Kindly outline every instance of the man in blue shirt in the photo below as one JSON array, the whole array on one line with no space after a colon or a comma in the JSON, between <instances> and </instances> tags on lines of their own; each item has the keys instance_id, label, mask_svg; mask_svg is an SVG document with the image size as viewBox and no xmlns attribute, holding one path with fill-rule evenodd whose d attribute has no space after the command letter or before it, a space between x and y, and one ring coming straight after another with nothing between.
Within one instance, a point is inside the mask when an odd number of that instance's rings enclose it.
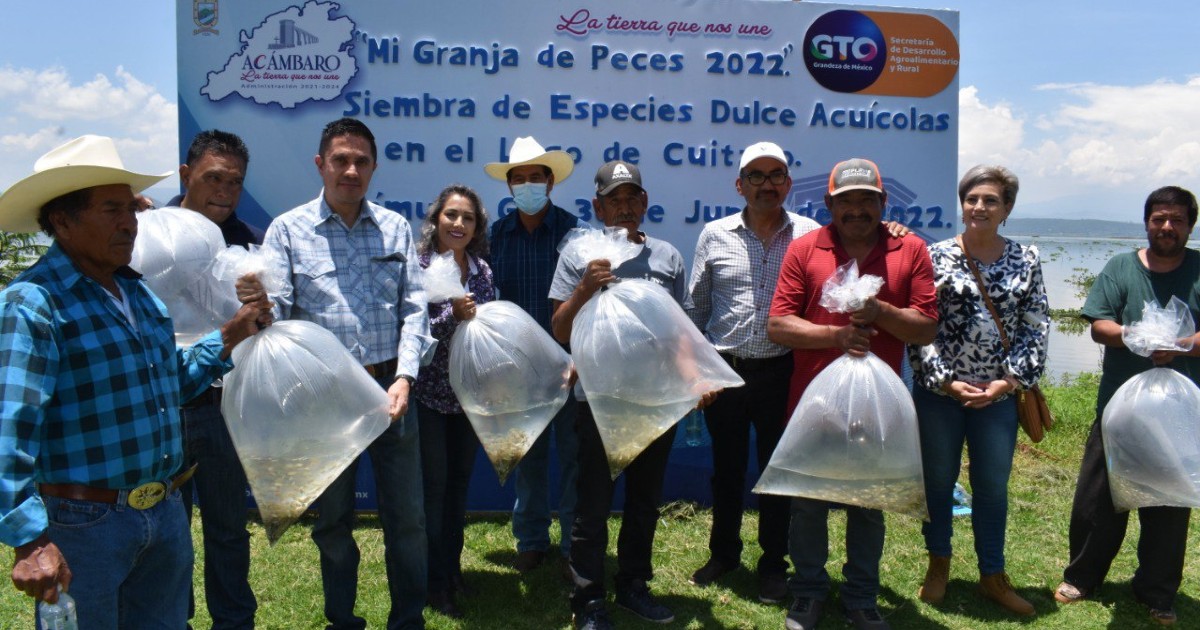
<instances>
[{"instance_id":1,"label":"man in blue shirt","mask_svg":"<svg viewBox=\"0 0 1200 630\"><path fill-rule=\"evenodd\" d=\"M571 175L574 164L570 155L563 151L546 151L533 137L520 137L514 143L507 162L488 163L484 170L494 178L506 182L518 211L502 217L493 224L491 235L491 265L499 298L513 302L526 311L549 333L551 312L548 294L559 256L558 247L569 230L587 225L549 200L549 196L555 185ZM575 401L571 397L516 467L516 496L512 526L518 553L514 566L522 574L542 564L550 544L549 440L552 431L555 435L561 475L559 508L561 571L566 581L571 581L569 565L570 534L576 500L577 458L578 441L575 430Z\"/></svg>"},{"instance_id":2,"label":"man in blue shirt","mask_svg":"<svg viewBox=\"0 0 1200 630\"><path fill-rule=\"evenodd\" d=\"M135 193L166 177L125 171L112 139L85 135L50 151L35 163L34 174L14 184L0 198L0 230L31 233L39 226L55 240L45 255L0 294L0 541L16 548L12 579L18 589L39 600L57 601L57 585L74 587L80 627L116 630L153 618L172 628L185 626L193 559L191 539L178 487L186 479L178 407L227 371L232 347L256 331L256 320L270 305L258 285L234 318L187 350L175 348L174 328L165 308L129 266L137 230Z\"/></svg>"},{"instance_id":3,"label":"man in blue shirt","mask_svg":"<svg viewBox=\"0 0 1200 630\"><path fill-rule=\"evenodd\" d=\"M408 222L399 214L365 200L378 155L373 134L361 121L344 117L325 126L315 163L324 185L319 197L276 218L269 227L263 245L274 250L287 267L283 276L291 286L278 301L281 318L311 321L331 331L387 392L393 424L367 448L375 475L379 515L384 532L385 558L391 602L387 628L424 628L422 614L426 597L427 548L416 406L409 406L409 392L422 359L433 347L416 251ZM315 504L319 513L311 535L319 550L328 628L337 630L366 628L366 620L354 614L360 553L353 537L356 461L329 486Z\"/></svg>"},{"instance_id":4,"label":"man in blue shirt","mask_svg":"<svg viewBox=\"0 0 1200 630\"><path fill-rule=\"evenodd\" d=\"M207 608L215 630L253 628L257 604L248 579L250 560L250 536L247 530L246 476L233 445L221 411L221 387L211 387L181 407L186 459L197 466L193 479L181 489L189 518L191 514L193 485L200 500L204 555L204 585ZM262 231L243 222L236 213L249 160L249 153L242 139L231 133L213 129L197 134L189 147L185 163L178 168L185 193L170 200L167 205L185 208L201 214L220 228L226 245L246 247L262 243Z\"/></svg>"}]
</instances>

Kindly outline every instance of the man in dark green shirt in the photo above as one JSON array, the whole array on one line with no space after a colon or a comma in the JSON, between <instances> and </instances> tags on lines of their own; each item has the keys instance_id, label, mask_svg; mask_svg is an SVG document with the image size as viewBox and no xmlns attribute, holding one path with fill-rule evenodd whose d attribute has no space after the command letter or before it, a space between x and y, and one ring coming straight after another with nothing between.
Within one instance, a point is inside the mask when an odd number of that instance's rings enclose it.
<instances>
[{"instance_id":1,"label":"man in dark green shirt","mask_svg":"<svg viewBox=\"0 0 1200 630\"><path fill-rule=\"evenodd\" d=\"M1091 337L1105 347L1095 420L1086 444L1073 504L1070 527L1070 560L1054 598L1065 605L1091 596L1103 582L1122 543L1128 520L1128 512L1117 512L1111 499L1100 422L1105 408L1115 391L1130 378L1154 367L1171 367L1200 384L1200 342L1187 352L1158 350L1146 359L1131 352L1122 341L1122 326L1141 320L1144 302L1166 305L1174 295L1187 304L1194 319L1200 320L1200 252L1185 247L1197 219L1197 202L1192 192L1170 185L1152 192L1145 203L1144 218L1149 247L1115 256L1098 275L1081 312L1091 323ZM1136 599L1149 607L1152 620L1165 626L1176 622L1173 602L1181 582L1190 513L1187 507L1146 507L1138 510L1142 530L1138 546L1138 566L1131 584Z\"/></svg>"}]
</instances>

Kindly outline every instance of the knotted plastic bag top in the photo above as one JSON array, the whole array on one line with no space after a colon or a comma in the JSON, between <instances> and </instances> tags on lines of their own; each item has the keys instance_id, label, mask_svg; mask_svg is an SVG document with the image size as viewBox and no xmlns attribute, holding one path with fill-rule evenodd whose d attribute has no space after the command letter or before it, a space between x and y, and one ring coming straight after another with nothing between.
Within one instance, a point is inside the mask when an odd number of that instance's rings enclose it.
<instances>
[{"instance_id":1,"label":"knotted plastic bag top","mask_svg":"<svg viewBox=\"0 0 1200 630\"><path fill-rule=\"evenodd\" d=\"M1200 507L1200 390L1189 378L1170 368L1153 368L1131 378L1118 388L1106 406L1102 418L1102 433L1112 498L1116 508L1120 511L1155 506Z\"/></svg>"},{"instance_id":2,"label":"knotted plastic bag top","mask_svg":"<svg viewBox=\"0 0 1200 630\"><path fill-rule=\"evenodd\" d=\"M270 296L289 295L291 290L284 274L285 265L281 264L272 250L251 243L247 248L235 245L227 247L218 254L210 270L213 276L223 283L233 285L240 277L251 273L255 274L265 290Z\"/></svg>"},{"instance_id":3,"label":"knotted plastic bag top","mask_svg":"<svg viewBox=\"0 0 1200 630\"><path fill-rule=\"evenodd\" d=\"M819 304L831 313L850 313L861 309L868 299L875 296L883 286L883 278L870 274L860 276L856 259L852 259L839 267L824 283Z\"/></svg>"},{"instance_id":4,"label":"knotted plastic bag top","mask_svg":"<svg viewBox=\"0 0 1200 630\"><path fill-rule=\"evenodd\" d=\"M817 375L805 390L763 474L754 489L756 493L804 497L894 512L928 520L925 497L916 412L908 389L892 368L874 354L870 353L863 357L844 355L833 362Z\"/></svg>"},{"instance_id":5,"label":"knotted plastic bag top","mask_svg":"<svg viewBox=\"0 0 1200 630\"><path fill-rule=\"evenodd\" d=\"M429 304L465 297L466 293L461 277L461 269L454 259L452 250L431 256L429 266L423 270L423 284Z\"/></svg>"},{"instance_id":6,"label":"knotted plastic bag top","mask_svg":"<svg viewBox=\"0 0 1200 630\"><path fill-rule=\"evenodd\" d=\"M577 228L570 230L559 245L560 258L565 260L565 264L573 268L584 269L590 261L602 259L609 261L612 269L619 267L622 263L637 257L644 248L644 244L630 242L626 228L613 228L607 227L601 230L586 228Z\"/></svg>"},{"instance_id":7,"label":"knotted plastic bag top","mask_svg":"<svg viewBox=\"0 0 1200 630\"><path fill-rule=\"evenodd\" d=\"M1127 348L1139 356L1148 357L1156 350L1173 350L1185 352L1193 347L1192 335L1196 332L1194 319L1186 303L1174 295L1165 307L1159 307L1155 302L1145 302L1141 320L1122 327L1122 339Z\"/></svg>"},{"instance_id":8,"label":"knotted plastic bag top","mask_svg":"<svg viewBox=\"0 0 1200 630\"><path fill-rule=\"evenodd\" d=\"M475 317L459 324L450 342L448 375L451 386L502 483L567 400L572 362L569 355L529 314L511 302L491 301L479 306Z\"/></svg>"},{"instance_id":9,"label":"knotted plastic bag top","mask_svg":"<svg viewBox=\"0 0 1200 630\"><path fill-rule=\"evenodd\" d=\"M293 320L276 323L236 346L233 353L235 367L225 378L222 411L231 437L256 500L270 543L274 543L323 491L389 426L388 401L386 394L330 331L310 322Z\"/></svg>"},{"instance_id":10,"label":"knotted plastic bag top","mask_svg":"<svg viewBox=\"0 0 1200 630\"><path fill-rule=\"evenodd\" d=\"M704 393L745 384L717 353L667 291L653 282L637 279L624 279L595 294L580 310L572 325L571 346L580 382L591 407L608 459L613 479L653 441L669 429L697 404Z\"/></svg>"},{"instance_id":11,"label":"knotted plastic bag top","mask_svg":"<svg viewBox=\"0 0 1200 630\"><path fill-rule=\"evenodd\" d=\"M130 266L142 274L149 287L164 304L173 321L177 345L186 346L218 328L235 314L240 306L233 282L221 282L209 272L214 260L226 247L220 228L198 212L175 206L138 213L138 232Z\"/></svg>"}]
</instances>

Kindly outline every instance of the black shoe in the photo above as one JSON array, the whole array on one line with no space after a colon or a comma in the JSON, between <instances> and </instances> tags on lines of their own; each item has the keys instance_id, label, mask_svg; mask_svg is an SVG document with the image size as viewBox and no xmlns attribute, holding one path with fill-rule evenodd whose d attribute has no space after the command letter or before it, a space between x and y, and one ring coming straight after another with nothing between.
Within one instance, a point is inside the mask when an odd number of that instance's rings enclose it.
<instances>
[{"instance_id":1,"label":"black shoe","mask_svg":"<svg viewBox=\"0 0 1200 630\"><path fill-rule=\"evenodd\" d=\"M660 603L651 595L648 587L642 581L636 581L627 587L618 589L615 597L617 605L627 610L646 621L664 624L672 622L674 618L673 612L666 606Z\"/></svg>"},{"instance_id":2,"label":"black shoe","mask_svg":"<svg viewBox=\"0 0 1200 630\"><path fill-rule=\"evenodd\" d=\"M518 572L524 574L538 567L544 562L546 554L544 551L525 551L518 554L513 566Z\"/></svg>"},{"instance_id":3,"label":"black shoe","mask_svg":"<svg viewBox=\"0 0 1200 630\"><path fill-rule=\"evenodd\" d=\"M463 617L463 613L457 606L452 595L447 591L429 593L427 600L427 606L432 609L451 618L460 619Z\"/></svg>"},{"instance_id":4,"label":"black shoe","mask_svg":"<svg viewBox=\"0 0 1200 630\"><path fill-rule=\"evenodd\" d=\"M770 604L776 604L785 601L788 594L788 590L786 576L780 572L775 574L767 574L759 576L759 591L758 598L760 602Z\"/></svg>"},{"instance_id":5,"label":"black shoe","mask_svg":"<svg viewBox=\"0 0 1200 630\"><path fill-rule=\"evenodd\" d=\"M795 597L786 616L785 626L787 630L814 630L823 613L824 602L810 598Z\"/></svg>"},{"instance_id":6,"label":"black shoe","mask_svg":"<svg viewBox=\"0 0 1200 630\"><path fill-rule=\"evenodd\" d=\"M691 584L703 587L711 584L723 575L734 569L726 567L715 559L710 559L706 564L694 572L690 579Z\"/></svg>"},{"instance_id":7,"label":"black shoe","mask_svg":"<svg viewBox=\"0 0 1200 630\"><path fill-rule=\"evenodd\" d=\"M583 611L572 616L575 630L611 630L613 627L608 617L607 611L603 599L595 599L587 603Z\"/></svg>"},{"instance_id":8,"label":"black shoe","mask_svg":"<svg viewBox=\"0 0 1200 630\"><path fill-rule=\"evenodd\" d=\"M879 612L877 608L867 608L869 609L851 610L845 611L845 616L848 622L852 624L856 630L891 630L891 627Z\"/></svg>"},{"instance_id":9,"label":"black shoe","mask_svg":"<svg viewBox=\"0 0 1200 630\"><path fill-rule=\"evenodd\" d=\"M477 590L466 582L464 578L461 574L457 574L451 577L450 592L465 597L471 597L477 594Z\"/></svg>"}]
</instances>

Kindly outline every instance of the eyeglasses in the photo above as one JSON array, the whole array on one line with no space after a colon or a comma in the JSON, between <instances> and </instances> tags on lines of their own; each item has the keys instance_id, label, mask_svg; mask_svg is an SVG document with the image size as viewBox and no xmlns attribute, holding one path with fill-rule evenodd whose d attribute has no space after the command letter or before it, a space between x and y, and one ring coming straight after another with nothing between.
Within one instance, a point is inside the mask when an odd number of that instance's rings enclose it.
<instances>
[{"instance_id":1,"label":"eyeglasses","mask_svg":"<svg viewBox=\"0 0 1200 630\"><path fill-rule=\"evenodd\" d=\"M781 185L785 183L788 177L788 172L784 170L778 170L767 174L762 173L757 171L749 173L743 174L743 178L752 185L759 186L768 180L773 185Z\"/></svg>"}]
</instances>

